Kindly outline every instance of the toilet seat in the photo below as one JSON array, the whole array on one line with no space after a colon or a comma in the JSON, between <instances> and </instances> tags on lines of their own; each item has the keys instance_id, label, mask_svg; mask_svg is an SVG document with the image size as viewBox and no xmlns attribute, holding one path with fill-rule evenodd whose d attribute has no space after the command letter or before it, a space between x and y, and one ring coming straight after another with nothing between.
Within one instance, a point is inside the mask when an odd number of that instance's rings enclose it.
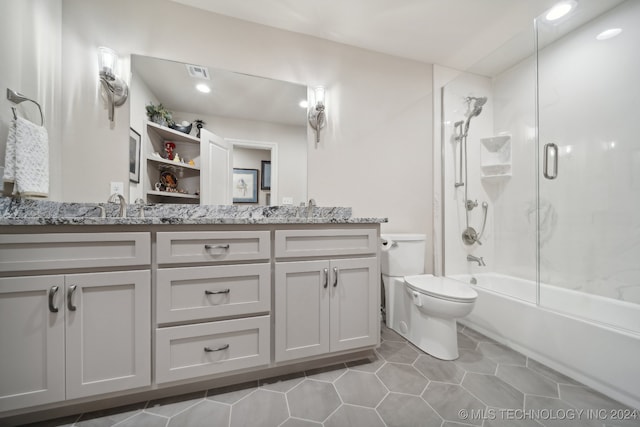
<instances>
[{"instance_id":1,"label":"toilet seat","mask_svg":"<svg viewBox=\"0 0 640 427\"><path fill-rule=\"evenodd\" d=\"M404 278L406 285L411 289L418 292L432 297L454 302L471 303L477 299L478 293L468 285L448 278L422 274L423 275L405 276Z\"/></svg>"}]
</instances>

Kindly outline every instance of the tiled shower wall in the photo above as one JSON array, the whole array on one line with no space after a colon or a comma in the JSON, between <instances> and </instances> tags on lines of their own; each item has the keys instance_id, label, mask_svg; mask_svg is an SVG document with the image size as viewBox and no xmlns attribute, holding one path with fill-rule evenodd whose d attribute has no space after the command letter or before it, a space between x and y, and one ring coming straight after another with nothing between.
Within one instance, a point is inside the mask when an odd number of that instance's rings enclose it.
<instances>
[{"instance_id":1,"label":"tiled shower wall","mask_svg":"<svg viewBox=\"0 0 640 427\"><path fill-rule=\"evenodd\" d=\"M540 53L540 154L544 143L555 142L559 147L559 176L555 181L541 180L540 206L541 282L636 303L640 302L639 268L637 261L640 257L640 169L640 123L638 119L640 92L637 77L640 73L640 57L632 53L640 40L640 29L632 23L640 19L640 2L626 1L614 9L543 48ZM536 181L540 173L536 162L535 81L535 57L531 56L493 78L464 73L445 86L444 94L444 141L445 267L446 275L490 271L532 280L536 279ZM454 189L453 122L464 119L466 108L463 98L470 95L490 97L480 116L472 118L468 141L469 198L489 201L489 216L484 244L469 247L462 244L460 235L464 227L462 188ZM502 134L511 134L512 177L490 182L480 179L479 138ZM598 42L594 37L607 28L623 27L623 34L613 39ZM466 261L466 253L484 257L487 267L481 268ZM470 225L477 229L481 226L481 208L471 212ZM540 26L540 40L557 30Z\"/></svg>"}]
</instances>

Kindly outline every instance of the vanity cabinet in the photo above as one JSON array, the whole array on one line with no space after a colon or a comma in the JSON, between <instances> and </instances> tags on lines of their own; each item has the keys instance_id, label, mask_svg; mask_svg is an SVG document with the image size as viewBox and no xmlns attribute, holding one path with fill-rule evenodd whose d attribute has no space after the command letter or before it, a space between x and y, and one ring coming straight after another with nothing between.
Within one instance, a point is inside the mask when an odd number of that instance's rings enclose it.
<instances>
[{"instance_id":1,"label":"vanity cabinet","mask_svg":"<svg viewBox=\"0 0 640 427\"><path fill-rule=\"evenodd\" d=\"M156 309L157 327L155 333L155 379L158 384L225 373L270 364L271 284L271 246L270 231L252 230L254 231L157 232L157 259L159 266L156 282Z\"/></svg>"},{"instance_id":2,"label":"vanity cabinet","mask_svg":"<svg viewBox=\"0 0 640 427\"><path fill-rule=\"evenodd\" d=\"M312 225L279 223L251 225L153 225L64 227L71 232L23 233L11 228L0 236L0 419L29 411L100 404L127 395L156 397L172 387L215 387L221 378L262 378L361 356L379 344L379 301L378 226L353 224Z\"/></svg>"},{"instance_id":3,"label":"vanity cabinet","mask_svg":"<svg viewBox=\"0 0 640 427\"><path fill-rule=\"evenodd\" d=\"M151 270L99 271L106 267L150 264L150 233L101 233L0 235L0 272L11 272L0 278L0 357L0 411L20 408L147 386L151 384L151 311ZM73 273L73 268L82 266L84 272ZM21 258L12 265L8 262L13 257Z\"/></svg>"},{"instance_id":4,"label":"vanity cabinet","mask_svg":"<svg viewBox=\"0 0 640 427\"><path fill-rule=\"evenodd\" d=\"M379 339L378 334L379 280L377 256L377 231L373 229L334 230L276 230L275 299L275 358L277 362L303 358L375 345ZM314 260L296 260L300 258L314 257ZM330 253L332 258L323 258ZM354 255L370 255L365 257Z\"/></svg>"}]
</instances>

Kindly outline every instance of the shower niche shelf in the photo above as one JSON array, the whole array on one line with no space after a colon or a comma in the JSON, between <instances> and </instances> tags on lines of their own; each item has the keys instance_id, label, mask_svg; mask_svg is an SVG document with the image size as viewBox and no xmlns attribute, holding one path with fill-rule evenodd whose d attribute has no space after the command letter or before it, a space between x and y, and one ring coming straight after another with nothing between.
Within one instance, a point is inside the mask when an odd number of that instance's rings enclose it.
<instances>
[{"instance_id":1,"label":"shower niche shelf","mask_svg":"<svg viewBox=\"0 0 640 427\"><path fill-rule=\"evenodd\" d=\"M499 135L480 139L481 143L480 161L481 171L481 178L489 180L511 177L512 171L511 142L511 135Z\"/></svg>"}]
</instances>

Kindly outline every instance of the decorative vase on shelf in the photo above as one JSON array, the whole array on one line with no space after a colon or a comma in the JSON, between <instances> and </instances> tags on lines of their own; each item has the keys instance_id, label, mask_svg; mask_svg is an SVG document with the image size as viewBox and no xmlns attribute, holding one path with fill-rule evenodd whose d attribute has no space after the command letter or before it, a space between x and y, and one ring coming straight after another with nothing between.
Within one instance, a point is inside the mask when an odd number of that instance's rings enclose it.
<instances>
[{"instance_id":1,"label":"decorative vase on shelf","mask_svg":"<svg viewBox=\"0 0 640 427\"><path fill-rule=\"evenodd\" d=\"M197 119L192 122L196 124L197 132L196 138L200 138L200 135L202 127L206 124L204 121L200 119Z\"/></svg>"},{"instance_id":2,"label":"decorative vase on shelf","mask_svg":"<svg viewBox=\"0 0 640 427\"><path fill-rule=\"evenodd\" d=\"M161 126L165 126L165 128L168 124L167 121L163 116L159 115L155 115L151 117L151 121Z\"/></svg>"},{"instance_id":3,"label":"decorative vase on shelf","mask_svg":"<svg viewBox=\"0 0 640 427\"><path fill-rule=\"evenodd\" d=\"M161 104L155 105L151 103L145 106L147 116L151 121L157 124L165 127L172 123L172 113L168 110Z\"/></svg>"}]
</instances>

